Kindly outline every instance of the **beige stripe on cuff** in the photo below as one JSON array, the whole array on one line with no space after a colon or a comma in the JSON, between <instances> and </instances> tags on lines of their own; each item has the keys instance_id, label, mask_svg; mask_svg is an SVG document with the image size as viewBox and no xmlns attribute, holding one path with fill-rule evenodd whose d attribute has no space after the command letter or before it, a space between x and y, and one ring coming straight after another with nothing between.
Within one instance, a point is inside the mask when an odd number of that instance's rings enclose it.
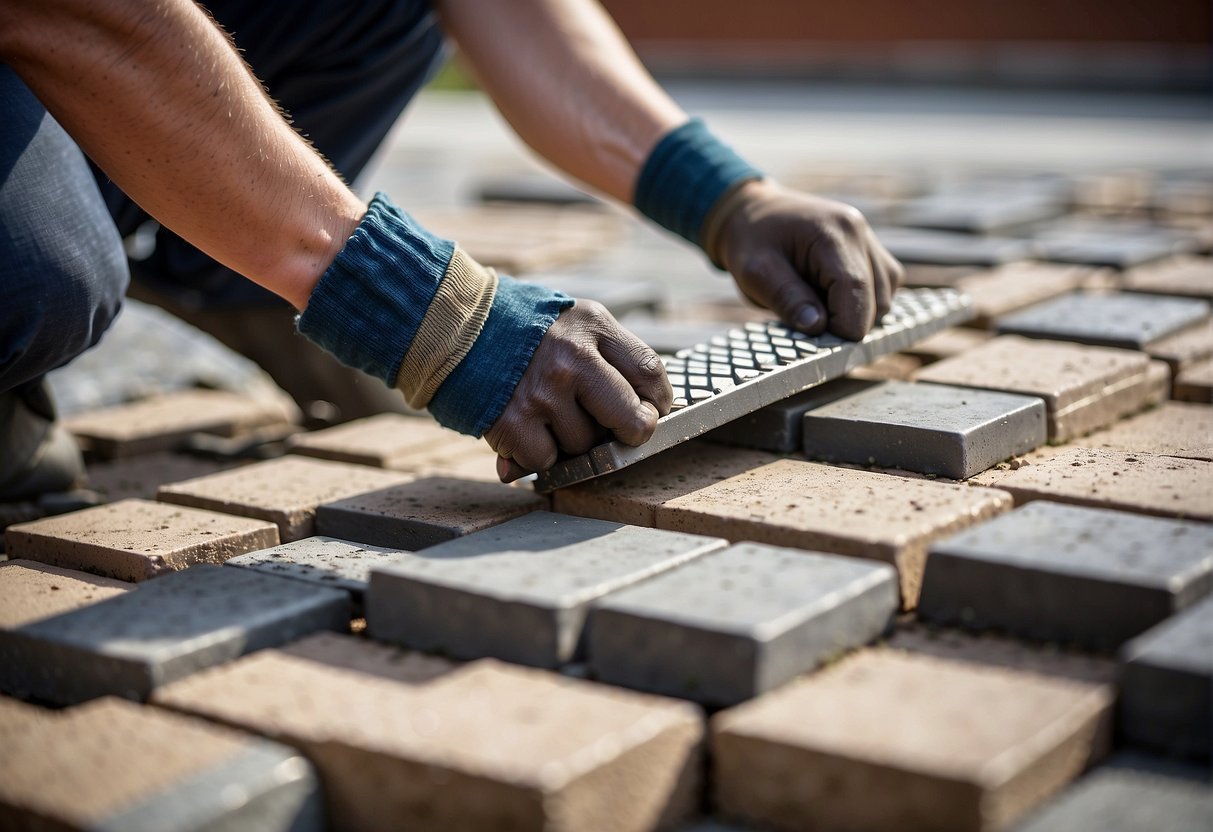
<instances>
[{"instance_id":1,"label":"beige stripe on cuff","mask_svg":"<svg viewBox=\"0 0 1213 832\"><path fill-rule=\"evenodd\" d=\"M498 279L494 271L480 265L457 246L434 297L401 364L396 383L410 407L425 408L444 381L468 353L479 335L487 318L497 289Z\"/></svg>"}]
</instances>

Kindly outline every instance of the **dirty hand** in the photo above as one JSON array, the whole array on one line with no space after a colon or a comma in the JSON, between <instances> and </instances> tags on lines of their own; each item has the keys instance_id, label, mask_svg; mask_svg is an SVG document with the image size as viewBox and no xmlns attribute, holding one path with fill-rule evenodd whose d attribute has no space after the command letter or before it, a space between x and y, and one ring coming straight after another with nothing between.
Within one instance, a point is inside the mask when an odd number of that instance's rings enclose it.
<instances>
[{"instance_id":1,"label":"dirty hand","mask_svg":"<svg viewBox=\"0 0 1213 832\"><path fill-rule=\"evenodd\" d=\"M670 411L673 393L659 357L647 345L621 327L604 307L595 302L578 300L575 306L562 311L539 344L502 414L483 436L498 454L498 476L506 483L530 473L548 469L557 461L558 451L573 455L586 452L608 434L630 445L640 445L652 435L658 418Z\"/></svg>"},{"instance_id":2,"label":"dirty hand","mask_svg":"<svg viewBox=\"0 0 1213 832\"><path fill-rule=\"evenodd\" d=\"M827 330L850 340L860 340L889 309L892 295L903 280L903 268L880 243L861 213L851 206L783 188L769 180L755 180L745 183L730 200L717 232L709 243L708 254L732 273L741 291L754 303L774 311L787 325L813 336Z\"/></svg>"}]
</instances>

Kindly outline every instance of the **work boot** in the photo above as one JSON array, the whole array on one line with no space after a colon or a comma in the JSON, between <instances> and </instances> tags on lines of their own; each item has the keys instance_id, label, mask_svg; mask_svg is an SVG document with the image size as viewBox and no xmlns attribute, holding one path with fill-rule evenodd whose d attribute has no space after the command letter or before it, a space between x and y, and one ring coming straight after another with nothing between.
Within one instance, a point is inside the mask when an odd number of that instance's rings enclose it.
<instances>
[{"instance_id":1,"label":"work boot","mask_svg":"<svg viewBox=\"0 0 1213 832\"><path fill-rule=\"evenodd\" d=\"M34 498L43 494L71 490L84 471L82 455L73 437L56 422L54 403L44 378L0 394L0 502L12 502Z\"/></svg>"}]
</instances>

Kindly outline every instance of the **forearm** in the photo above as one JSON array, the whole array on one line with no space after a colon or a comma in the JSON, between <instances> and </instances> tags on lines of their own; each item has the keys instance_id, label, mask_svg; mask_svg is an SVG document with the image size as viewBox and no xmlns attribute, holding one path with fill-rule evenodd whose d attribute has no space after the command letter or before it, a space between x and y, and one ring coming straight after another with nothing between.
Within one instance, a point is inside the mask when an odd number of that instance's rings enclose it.
<instances>
[{"instance_id":1,"label":"forearm","mask_svg":"<svg viewBox=\"0 0 1213 832\"><path fill-rule=\"evenodd\" d=\"M437 5L444 28L461 47L481 83L512 127L536 152L566 172L597 189L624 202L631 202L639 170L660 138L688 117L655 83L603 9L591 0L520 0L508 3L485 3L480 0L438 0Z\"/></svg>"},{"instance_id":2,"label":"forearm","mask_svg":"<svg viewBox=\"0 0 1213 832\"><path fill-rule=\"evenodd\" d=\"M313 287L365 213L365 207L315 151L285 122L230 43L199 7L189 0L149 2L90 2L86 0L13 0L0 7L0 60L10 64L85 152L129 195L162 223L219 261L303 308Z\"/></svg>"}]
</instances>

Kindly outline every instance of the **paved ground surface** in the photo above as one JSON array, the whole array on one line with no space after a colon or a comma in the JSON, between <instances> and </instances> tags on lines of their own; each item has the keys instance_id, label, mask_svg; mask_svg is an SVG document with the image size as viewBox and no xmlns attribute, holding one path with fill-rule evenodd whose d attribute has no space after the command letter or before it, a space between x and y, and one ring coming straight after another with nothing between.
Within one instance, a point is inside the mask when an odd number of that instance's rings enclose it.
<instances>
[{"instance_id":1,"label":"paved ground surface","mask_svg":"<svg viewBox=\"0 0 1213 832\"><path fill-rule=\"evenodd\" d=\"M309 433L257 371L141 307L101 359L55 379L88 457L92 507L8 526L0 580L0 826L129 829L392 829L573 829L1206 830L1213 827L1213 321L1213 138L1206 103L1187 99L682 85L674 93L751 157L784 180L860 203L910 266L915 285L960 287L974 298L974 320L707 436L602 479L545 495L495 482L489 449L417 417L389 414ZM481 99L425 97L403 122L363 187L385 189L499 265L604 301L660 350L687 346L756 317L697 254L610 211L475 205L480 189L553 189L517 176L533 169ZM137 357L152 346L217 356L185 365Z\"/></svg>"}]
</instances>

